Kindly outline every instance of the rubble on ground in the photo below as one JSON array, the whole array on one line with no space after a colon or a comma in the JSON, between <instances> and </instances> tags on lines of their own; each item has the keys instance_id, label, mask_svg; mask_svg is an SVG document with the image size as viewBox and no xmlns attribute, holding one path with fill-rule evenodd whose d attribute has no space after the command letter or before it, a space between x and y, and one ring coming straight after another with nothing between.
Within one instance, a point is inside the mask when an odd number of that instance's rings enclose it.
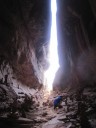
<instances>
[{"instance_id":1,"label":"rubble on ground","mask_svg":"<svg viewBox=\"0 0 96 128\"><path fill-rule=\"evenodd\" d=\"M10 89L10 86L2 85L0 89L0 94L2 95L3 93L3 97L0 97L0 101L1 105L0 107L2 107L2 104L5 103L5 107L3 104L3 108L6 114L5 114L1 112L0 119L0 120L4 120L11 122L12 122L14 118L15 123L16 122L21 119L22 116L24 121L25 120L30 119L31 123L29 123L29 124L25 122L21 123L22 121L22 119L20 123L16 123L21 126L19 127L30 128L28 127L33 128L95 128L96 126L96 93L95 95L96 88L88 88L80 89L77 91L65 92L67 93L63 92L60 94L63 96L63 100L61 104L62 106L62 108L58 108L55 110L54 111L53 105L53 101L57 94L55 96L54 92L46 101L43 99L43 93L38 92L38 96L36 92L32 97L32 95L30 96L23 92L24 91L19 91L17 96L13 89ZM10 96L11 98L13 94L15 94L13 98L11 100ZM20 102L20 98L24 100L22 100ZM1 122L0 125L1 126L2 126ZM7 100L8 102L5 101ZM8 99L7 97L8 95Z\"/></svg>"}]
</instances>

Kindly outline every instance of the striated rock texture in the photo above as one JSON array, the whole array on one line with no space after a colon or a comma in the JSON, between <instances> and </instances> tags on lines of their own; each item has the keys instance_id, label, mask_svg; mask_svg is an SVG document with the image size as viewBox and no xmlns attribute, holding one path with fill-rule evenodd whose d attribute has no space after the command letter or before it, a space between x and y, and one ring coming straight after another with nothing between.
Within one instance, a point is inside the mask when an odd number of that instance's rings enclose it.
<instances>
[{"instance_id":1,"label":"striated rock texture","mask_svg":"<svg viewBox=\"0 0 96 128\"><path fill-rule=\"evenodd\" d=\"M47 59L48 48L48 44L50 36L51 20L51 11L50 6L51 0L41 0L43 1L35 0L16 0L18 1L10 0L1 0L0 3L0 64L1 70L9 64L11 70L14 77L23 84L35 88L39 88L42 86L44 77L44 72L49 66ZM96 28L95 1L93 0L92 1L84 0L86 1L80 0L78 2L75 0L66 0L68 1L62 0L57 0L58 8L57 12L58 42L58 50L59 56L60 68L57 73L57 77L55 78L54 85L55 86L63 87L69 85L78 85L84 82L84 84L89 82L89 78L92 73L93 77L90 81L95 81L96 71L96 66L95 68L96 62L95 52L96 32ZM4 74L1 78L1 80L6 74L2 73ZM86 77L81 77L84 75ZM92 59L89 58L92 56ZM86 65L86 68L83 66ZM7 74L8 76L8 71Z\"/></svg>"},{"instance_id":2,"label":"striated rock texture","mask_svg":"<svg viewBox=\"0 0 96 128\"><path fill-rule=\"evenodd\" d=\"M76 86L85 84L89 83L89 79L91 84L96 83L95 79L93 80L92 76L95 78L96 74L96 53L94 49L96 49L96 23L95 12L94 8L96 2L93 0L89 2L88 0L82 1L84 0L78 0L78 2L75 0L59 0L61 1L57 1L58 5L57 20L58 32L59 52L60 68L58 72L57 73L56 81L54 81L54 86L62 87L62 88L69 85ZM86 69L85 67L86 64ZM93 5L94 2L94 6Z\"/></svg>"},{"instance_id":3,"label":"striated rock texture","mask_svg":"<svg viewBox=\"0 0 96 128\"><path fill-rule=\"evenodd\" d=\"M43 71L47 69L49 64L48 63L46 59L47 54L48 40L49 42L50 32L49 34L50 26L50 0L41 0L43 1L35 0L15 0L17 1L11 0L1 0L0 3L0 66L2 71L2 65L6 66L6 64L9 64L16 77L16 79L23 83L24 84L34 88L39 87L42 85L43 81Z\"/></svg>"},{"instance_id":4,"label":"striated rock texture","mask_svg":"<svg viewBox=\"0 0 96 128\"><path fill-rule=\"evenodd\" d=\"M51 27L50 21L51 17L50 12L50 0L41 0L43 1L35 0L15 0L17 1L11 0L1 0L0 3L0 116L4 115L11 116L16 116L14 113L19 111L21 113L20 117L21 116L25 117L26 116L24 112L29 109L32 104L33 108L37 106L35 105L34 107L32 99L36 92L40 93L36 90L42 89L41 88L43 84L44 75L44 71L49 67L49 63L47 61L48 45L50 34L50 25ZM12 111L13 115L10 115Z\"/></svg>"}]
</instances>

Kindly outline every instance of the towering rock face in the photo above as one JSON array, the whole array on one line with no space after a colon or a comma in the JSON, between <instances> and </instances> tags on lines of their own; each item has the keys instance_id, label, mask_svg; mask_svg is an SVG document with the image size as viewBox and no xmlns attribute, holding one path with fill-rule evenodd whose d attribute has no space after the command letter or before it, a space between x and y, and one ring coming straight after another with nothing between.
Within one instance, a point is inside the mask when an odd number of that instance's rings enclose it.
<instances>
[{"instance_id":1,"label":"towering rock face","mask_svg":"<svg viewBox=\"0 0 96 128\"><path fill-rule=\"evenodd\" d=\"M85 1L81 0L78 1L74 0L60 0L62 1L57 1L58 3L57 23L58 29L59 54L60 64L60 68L58 72L57 73L56 81L58 82L54 81L54 86L57 85L60 87L62 87L70 85L77 85L84 81L85 84L88 83L89 75L90 77L91 73L95 75L93 76L96 76L96 67L92 65L94 65L94 62L96 66L96 60L94 47L95 49L96 45L95 47L96 33L96 28L95 11L93 7L93 3L95 3L94 1L90 1L90 2L86 0ZM91 54L93 56L90 61L90 58ZM84 65L86 65L86 68L84 68ZM83 76L83 80L82 78L81 76ZM83 69L82 70L82 71L79 70ZM91 71L91 72L89 71L90 69ZM87 62L86 60L87 58ZM91 60L91 64L90 62ZM86 71L87 69L87 73ZM84 72L84 76L83 74Z\"/></svg>"},{"instance_id":2,"label":"towering rock face","mask_svg":"<svg viewBox=\"0 0 96 128\"><path fill-rule=\"evenodd\" d=\"M1 0L0 3L0 58L0 62L1 72L0 79L5 79L5 75L10 75L10 82L14 77L23 84L35 88L41 87L44 77L44 72L48 67L49 65L47 61L48 46L48 42L50 37L51 17L50 0L41 0L43 1L37 0L15 0L17 1L12 0L6 1L8 0ZM72 84L72 85L80 83L80 79L82 81L82 77L81 69L83 70L86 63L86 59L83 60L84 57L89 58L91 55L95 57L95 50L92 48L95 47L96 36L96 32L95 7L94 9L95 4L94 0L88 2L87 0L83 1L84 0L75 1L77 0L57 0L58 7L57 16L58 38L58 42L59 48L58 46L59 54L60 68L57 73L57 76L55 80L54 85L60 85L60 87ZM96 63L94 58L91 62ZM88 70L88 72L83 74L90 74ZM90 58L89 61L87 58L87 62L90 62ZM9 66L9 69L6 67Z\"/></svg>"},{"instance_id":3,"label":"towering rock face","mask_svg":"<svg viewBox=\"0 0 96 128\"><path fill-rule=\"evenodd\" d=\"M48 63L46 58L47 54L47 48L50 35L49 31L50 29L50 0L41 0L43 1L35 0L15 0L17 1L12 0L6 1L8 0L1 0L0 3L0 36L0 65L2 72L4 72L4 66L6 67L8 64L10 67L10 71L11 69L13 73L15 77L15 78L24 84L34 88L39 87L42 85L43 81L43 73L48 67ZM0 79L6 75L10 74L9 73L9 69L5 74L3 73L3 75Z\"/></svg>"}]
</instances>

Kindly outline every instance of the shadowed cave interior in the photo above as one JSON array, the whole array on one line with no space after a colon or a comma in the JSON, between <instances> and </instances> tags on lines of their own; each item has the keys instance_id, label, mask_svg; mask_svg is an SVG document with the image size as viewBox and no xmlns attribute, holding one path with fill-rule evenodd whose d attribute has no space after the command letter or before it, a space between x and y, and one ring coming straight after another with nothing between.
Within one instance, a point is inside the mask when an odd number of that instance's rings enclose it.
<instances>
[{"instance_id":1,"label":"shadowed cave interior","mask_svg":"<svg viewBox=\"0 0 96 128\"><path fill-rule=\"evenodd\" d=\"M53 86L53 90L49 95L44 89L44 72L47 71L50 66L48 59L51 25L52 16L51 13L51 0L0 0L0 128L65 128L96 128L96 0L57 0L57 16L56 14L57 26L58 52L60 66L58 70L54 79ZM59 96L60 94L63 98L60 107L55 110L53 103L55 98Z\"/></svg>"}]
</instances>

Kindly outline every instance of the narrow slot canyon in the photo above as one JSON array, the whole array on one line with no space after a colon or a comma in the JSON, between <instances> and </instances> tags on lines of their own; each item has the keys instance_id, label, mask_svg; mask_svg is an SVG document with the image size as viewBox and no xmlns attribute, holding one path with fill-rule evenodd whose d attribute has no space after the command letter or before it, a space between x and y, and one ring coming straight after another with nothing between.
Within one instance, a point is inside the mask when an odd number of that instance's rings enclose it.
<instances>
[{"instance_id":1,"label":"narrow slot canyon","mask_svg":"<svg viewBox=\"0 0 96 128\"><path fill-rule=\"evenodd\" d=\"M94 0L27 0L0 0L0 128L96 128L96 1Z\"/></svg>"}]
</instances>

